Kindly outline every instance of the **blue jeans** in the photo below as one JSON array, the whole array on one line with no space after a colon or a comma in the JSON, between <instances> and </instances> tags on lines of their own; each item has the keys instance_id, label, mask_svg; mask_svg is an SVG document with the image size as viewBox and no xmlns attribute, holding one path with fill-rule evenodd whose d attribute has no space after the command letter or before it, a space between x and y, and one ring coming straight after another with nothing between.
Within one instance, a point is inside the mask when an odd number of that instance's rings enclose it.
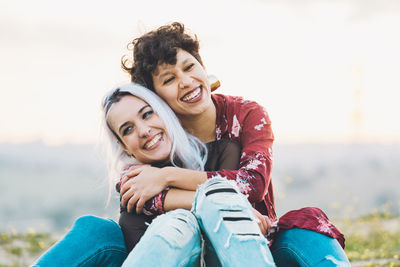
<instances>
[{"instance_id":1,"label":"blue jeans","mask_svg":"<svg viewBox=\"0 0 400 267\"><path fill-rule=\"evenodd\" d=\"M203 187L202 193L197 193L192 213L187 211L179 210L158 217L151 225L139 243L126 259L127 255L121 230L117 224L113 221L92 216L85 216L78 219L66 236L41 256L33 266L121 266L124 261L126 266L143 263L145 259L140 256L136 257L133 255L145 255L145 248L161 250L163 246L168 249L171 260L177 260L178 264L184 260L189 265L198 266L199 261L201 238L205 239L206 262L208 266L220 266L216 256L220 259L222 265L227 266L231 261L239 266L239 262L253 266L253 252L259 260L261 255L268 255L270 251L264 251L259 244L265 242L255 238L250 238L254 230L251 225L243 227L249 220L245 219L236 225L237 218L251 218L252 214L238 201L231 202L228 197L229 193L224 185L220 186L216 184L208 188ZM351 266L337 240L315 232L296 228L279 232L271 248L272 255L277 266ZM165 257L165 252L157 254L153 251L148 258L153 262ZM175 220L180 226L172 232L162 232L163 227L173 228ZM190 248L182 250L170 248L182 246L182 244L190 244ZM179 233L180 230L185 238L177 238L170 233ZM218 218L209 217L213 214L219 215L214 209L220 209L220 213ZM152 239L157 239L157 246L153 245ZM252 247L251 252L246 247ZM180 255L175 258L170 255ZM218 191L223 194L212 193Z\"/></svg>"},{"instance_id":2,"label":"blue jeans","mask_svg":"<svg viewBox=\"0 0 400 267\"><path fill-rule=\"evenodd\" d=\"M56 266L60 267L83 266L121 266L127 255L122 232L118 224L111 220L92 216L84 216L77 219L72 228L61 240L54 245L35 262L32 266L39 267L47 267Z\"/></svg>"},{"instance_id":3,"label":"blue jeans","mask_svg":"<svg viewBox=\"0 0 400 267\"><path fill-rule=\"evenodd\" d=\"M268 241L262 234L256 222L251 206L246 197L241 194L235 185L222 178L214 178L204 183L197 191L192 211L179 209L158 217L154 220L140 241L128 256L123 266L199 266L201 261L202 241L202 232L211 245L207 247L215 251L206 251L207 254L216 255L219 261L210 257L206 257L207 266L227 266L236 267L243 266L251 260L251 266L275 266L268 245Z\"/></svg>"},{"instance_id":4,"label":"blue jeans","mask_svg":"<svg viewBox=\"0 0 400 267\"><path fill-rule=\"evenodd\" d=\"M319 266L323 267L336 266L351 266L345 253L337 240L316 232L304 229L295 228L288 230L281 230L278 234L274 242L270 248L277 266L299 266L304 267Z\"/></svg>"}]
</instances>

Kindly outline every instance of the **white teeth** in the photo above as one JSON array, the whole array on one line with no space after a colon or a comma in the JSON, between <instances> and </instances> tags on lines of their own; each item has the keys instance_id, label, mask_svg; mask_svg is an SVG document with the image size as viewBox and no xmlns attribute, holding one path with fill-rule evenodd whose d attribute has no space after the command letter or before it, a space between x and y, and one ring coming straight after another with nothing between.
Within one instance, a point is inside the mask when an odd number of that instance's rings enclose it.
<instances>
[{"instance_id":1,"label":"white teeth","mask_svg":"<svg viewBox=\"0 0 400 267\"><path fill-rule=\"evenodd\" d=\"M154 145L162 138L162 134L160 134L162 133L158 134L149 142L145 144L145 148L148 149L149 149Z\"/></svg>"},{"instance_id":2,"label":"white teeth","mask_svg":"<svg viewBox=\"0 0 400 267\"><path fill-rule=\"evenodd\" d=\"M182 100L185 101L189 101L199 96L199 95L201 91L201 87L199 87L199 88L195 90L191 93L190 94L185 96Z\"/></svg>"}]
</instances>

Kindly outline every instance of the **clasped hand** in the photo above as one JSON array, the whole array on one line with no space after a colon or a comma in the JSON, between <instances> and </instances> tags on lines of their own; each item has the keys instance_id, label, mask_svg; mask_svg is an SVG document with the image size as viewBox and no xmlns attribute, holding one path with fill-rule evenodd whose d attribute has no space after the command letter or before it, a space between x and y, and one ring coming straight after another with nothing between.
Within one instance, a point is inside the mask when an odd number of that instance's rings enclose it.
<instances>
[{"instance_id":1,"label":"clasped hand","mask_svg":"<svg viewBox=\"0 0 400 267\"><path fill-rule=\"evenodd\" d=\"M136 205L136 212L141 213L143 209L145 202L153 197L157 195L161 192L168 186L165 177L162 172L162 168L153 167L149 165L136 165L130 167L125 173L121 181L121 188L120 192L122 197L121 200L121 205L127 208L128 212L132 212Z\"/></svg>"}]
</instances>

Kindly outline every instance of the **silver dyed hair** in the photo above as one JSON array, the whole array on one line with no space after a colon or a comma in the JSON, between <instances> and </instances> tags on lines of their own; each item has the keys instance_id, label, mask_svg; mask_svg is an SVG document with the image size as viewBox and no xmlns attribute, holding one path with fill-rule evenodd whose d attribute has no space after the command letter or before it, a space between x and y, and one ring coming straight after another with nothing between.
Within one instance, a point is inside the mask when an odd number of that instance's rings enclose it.
<instances>
[{"instance_id":1,"label":"silver dyed hair","mask_svg":"<svg viewBox=\"0 0 400 267\"><path fill-rule=\"evenodd\" d=\"M114 185L119 179L120 172L125 165L139 163L134 157L127 154L117 142L119 138L110 128L106 120L108 112L112 108L113 104L118 102L121 98L127 95L131 95L141 99L151 106L153 110L161 119L165 125L166 131L172 143L172 147L170 155L170 161L173 166L189 169L203 171L207 158L207 148L199 139L189 134L184 130L175 114L167 104L157 95L148 89L138 84L133 83L129 83L112 90L107 94L103 101L103 114L102 118L104 131L107 136L108 146L108 169L109 175L110 195Z\"/></svg>"}]
</instances>

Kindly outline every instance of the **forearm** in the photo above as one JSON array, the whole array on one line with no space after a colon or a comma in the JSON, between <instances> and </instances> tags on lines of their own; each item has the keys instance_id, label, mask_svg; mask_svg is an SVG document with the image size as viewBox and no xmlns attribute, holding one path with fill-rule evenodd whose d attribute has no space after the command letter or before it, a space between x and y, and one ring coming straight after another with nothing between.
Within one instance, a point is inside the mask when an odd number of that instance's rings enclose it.
<instances>
[{"instance_id":1,"label":"forearm","mask_svg":"<svg viewBox=\"0 0 400 267\"><path fill-rule=\"evenodd\" d=\"M166 183L169 187L173 187L181 189L193 191L197 190L198 186L204 183L207 179L207 173L202 171L197 171L174 167L164 167Z\"/></svg>"},{"instance_id":2,"label":"forearm","mask_svg":"<svg viewBox=\"0 0 400 267\"><path fill-rule=\"evenodd\" d=\"M164 203L164 211L169 211L181 208L188 210L192 209L192 203L193 203L196 192L197 191L184 190L175 188L171 188L168 192L165 198Z\"/></svg>"}]
</instances>

